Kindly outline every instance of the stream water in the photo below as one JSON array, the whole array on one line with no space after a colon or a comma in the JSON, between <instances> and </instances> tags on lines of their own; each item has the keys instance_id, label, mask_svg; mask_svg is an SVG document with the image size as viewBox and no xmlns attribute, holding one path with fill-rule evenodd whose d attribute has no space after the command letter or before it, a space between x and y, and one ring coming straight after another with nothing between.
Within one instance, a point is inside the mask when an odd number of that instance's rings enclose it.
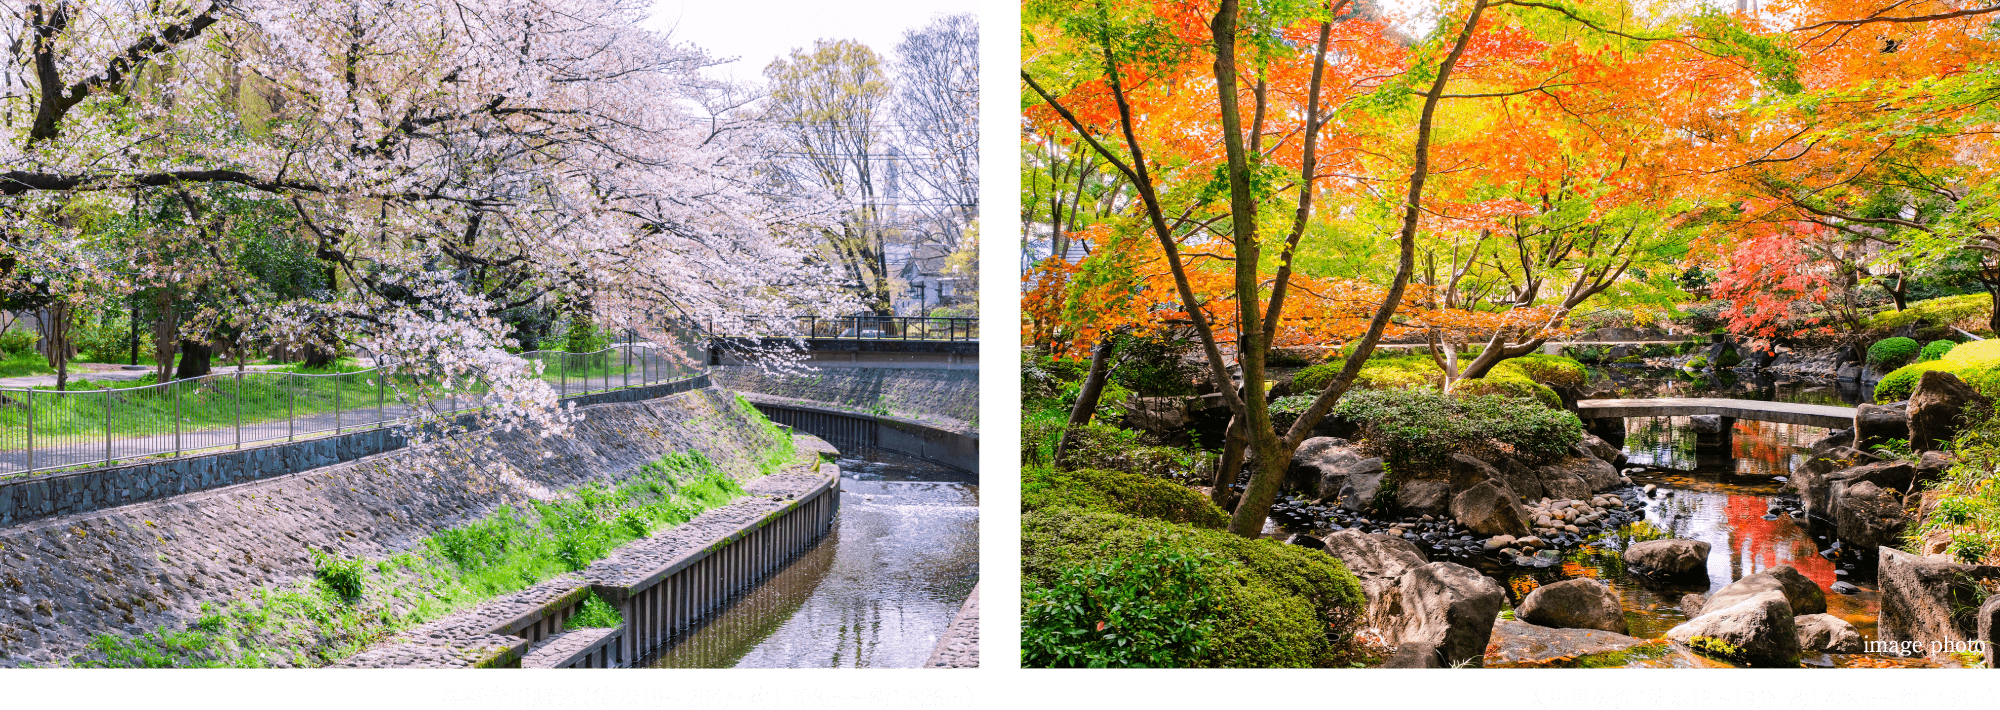
<instances>
[{"instance_id":1,"label":"stream water","mask_svg":"<svg viewBox=\"0 0 2000 710\"><path fill-rule=\"evenodd\" d=\"M1681 607L1684 593L1710 593L1740 578L1781 565L1791 565L1825 590L1829 612L1853 624L1864 640L1875 641L1880 602L1871 561L1848 557L1830 559L1822 554L1834 541L1829 527L1772 510L1797 505L1797 495L1784 487L1792 467L1803 462L1807 445L1828 433L1823 428L1738 420L1729 453L1699 454L1688 418L1627 418L1623 447L1630 460L1625 467L1645 469L1630 475L1636 484L1660 487L1645 503L1644 517L1569 553L1560 566L1543 569L1493 571L1507 585L1514 602L1537 586L1574 577L1595 577L1617 588L1633 637L1656 638L1687 618ZM1862 401L1861 389L1822 383L1723 378L1692 380L1676 374L1633 372L1594 372L1590 397L1713 397L1840 405ZM1711 545L1706 583L1672 590L1641 584L1624 570L1622 552L1630 543L1667 537L1701 540ZM1857 654L1807 657L1808 666L1910 665L1913 661Z\"/></svg>"},{"instance_id":2,"label":"stream water","mask_svg":"<svg viewBox=\"0 0 2000 710\"><path fill-rule=\"evenodd\" d=\"M920 668L974 586L978 575L978 477L890 452L868 450L838 461L843 476L840 507L832 533L711 619L642 665L659 668L777 667L857 667Z\"/></svg>"}]
</instances>

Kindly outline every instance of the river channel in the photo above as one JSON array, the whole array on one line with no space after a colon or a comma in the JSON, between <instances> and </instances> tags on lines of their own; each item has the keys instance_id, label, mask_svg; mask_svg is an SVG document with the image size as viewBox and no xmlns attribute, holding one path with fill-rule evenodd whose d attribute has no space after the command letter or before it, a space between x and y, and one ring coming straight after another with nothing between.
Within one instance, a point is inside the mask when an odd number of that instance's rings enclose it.
<instances>
[{"instance_id":1,"label":"river channel","mask_svg":"<svg viewBox=\"0 0 2000 710\"><path fill-rule=\"evenodd\" d=\"M853 453L837 462L842 472L840 507L832 533L711 619L641 665L659 668L806 668L844 667L913 668L922 666L978 579L978 476L880 450Z\"/></svg>"}]
</instances>

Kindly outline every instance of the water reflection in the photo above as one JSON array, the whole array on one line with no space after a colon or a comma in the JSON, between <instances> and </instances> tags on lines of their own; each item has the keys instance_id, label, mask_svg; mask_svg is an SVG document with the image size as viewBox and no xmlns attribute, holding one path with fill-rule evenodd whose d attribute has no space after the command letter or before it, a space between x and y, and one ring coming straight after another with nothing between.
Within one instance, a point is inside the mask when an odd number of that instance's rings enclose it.
<instances>
[{"instance_id":1,"label":"water reflection","mask_svg":"<svg viewBox=\"0 0 2000 710\"><path fill-rule=\"evenodd\" d=\"M658 668L719 667L920 667L977 580L978 502L976 476L886 452L865 452L868 458L841 459L843 492L834 531L823 541L648 664Z\"/></svg>"},{"instance_id":2,"label":"water reflection","mask_svg":"<svg viewBox=\"0 0 2000 710\"><path fill-rule=\"evenodd\" d=\"M1621 599L1632 635L1654 639L1688 618L1683 609L1683 594L1709 594L1740 578L1782 565L1792 566L1825 590L1829 613L1852 623L1865 640L1875 640L1880 601L1871 569L1843 569L1818 553L1829 544L1831 531L1782 514L1772 515L1773 502L1797 503L1797 495L1785 486L1792 468L1805 460L1806 446L1828 432L1820 427L1737 420L1726 449L1719 447L1720 438L1696 435L1687 417L1627 418L1623 444L1635 484L1660 487L1646 503L1644 519L1570 553L1561 566L1536 570L1499 572L1515 602L1538 586L1573 577L1597 578L1612 586ZM1786 382L1735 377L1733 373L1707 378L1609 368L1596 370L1586 398L1717 397L1821 404L1848 405L1860 400L1861 389L1851 383ZM1670 537L1698 540L1711 544L1706 580L1676 589L1640 583L1623 568L1623 551L1634 542ZM1859 593L1846 595L1830 591L1838 580L1857 586Z\"/></svg>"}]
</instances>

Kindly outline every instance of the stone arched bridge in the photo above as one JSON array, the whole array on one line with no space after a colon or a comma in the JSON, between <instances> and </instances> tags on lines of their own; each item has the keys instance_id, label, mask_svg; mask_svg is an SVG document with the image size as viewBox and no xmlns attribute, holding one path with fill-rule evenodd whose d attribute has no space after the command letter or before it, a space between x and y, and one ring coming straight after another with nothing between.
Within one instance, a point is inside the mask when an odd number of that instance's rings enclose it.
<instances>
[{"instance_id":1,"label":"stone arched bridge","mask_svg":"<svg viewBox=\"0 0 2000 710\"><path fill-rule=\"evenodd\" d=\"M1716 398L1660 398L1656 399L1602 399L1580 400L1576 403L1577 416L1583 420L1706 415L1719 415L1726 420L1744 419L1839 429L1851 426L1855 411L1852 407Z\"/></svg>"}]
</instances>

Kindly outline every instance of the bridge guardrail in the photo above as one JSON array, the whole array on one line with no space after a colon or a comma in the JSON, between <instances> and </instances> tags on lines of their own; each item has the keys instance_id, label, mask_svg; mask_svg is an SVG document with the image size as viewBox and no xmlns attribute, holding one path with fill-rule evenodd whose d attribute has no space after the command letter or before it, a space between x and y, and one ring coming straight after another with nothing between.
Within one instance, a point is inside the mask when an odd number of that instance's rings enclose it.
<instances>
[{"instance_id":1,"label":"bridge guardrail","mask_svg":"<svg viewBox=\"0 0 2000 710\"><path fill-rule=\"evenodd\" d=\"M802 337L810 339L880 340L917 340L959 342L976 342L979 338L979 319L975 317L878 316L864 315L827 318L804 316L781 318L751 318L752 325L770 322L788 322L795 328L787 330L752 328L752 332L737 334L718 334L711 323L706 333L728 337Z\"/></svg>"}]
</instances>

